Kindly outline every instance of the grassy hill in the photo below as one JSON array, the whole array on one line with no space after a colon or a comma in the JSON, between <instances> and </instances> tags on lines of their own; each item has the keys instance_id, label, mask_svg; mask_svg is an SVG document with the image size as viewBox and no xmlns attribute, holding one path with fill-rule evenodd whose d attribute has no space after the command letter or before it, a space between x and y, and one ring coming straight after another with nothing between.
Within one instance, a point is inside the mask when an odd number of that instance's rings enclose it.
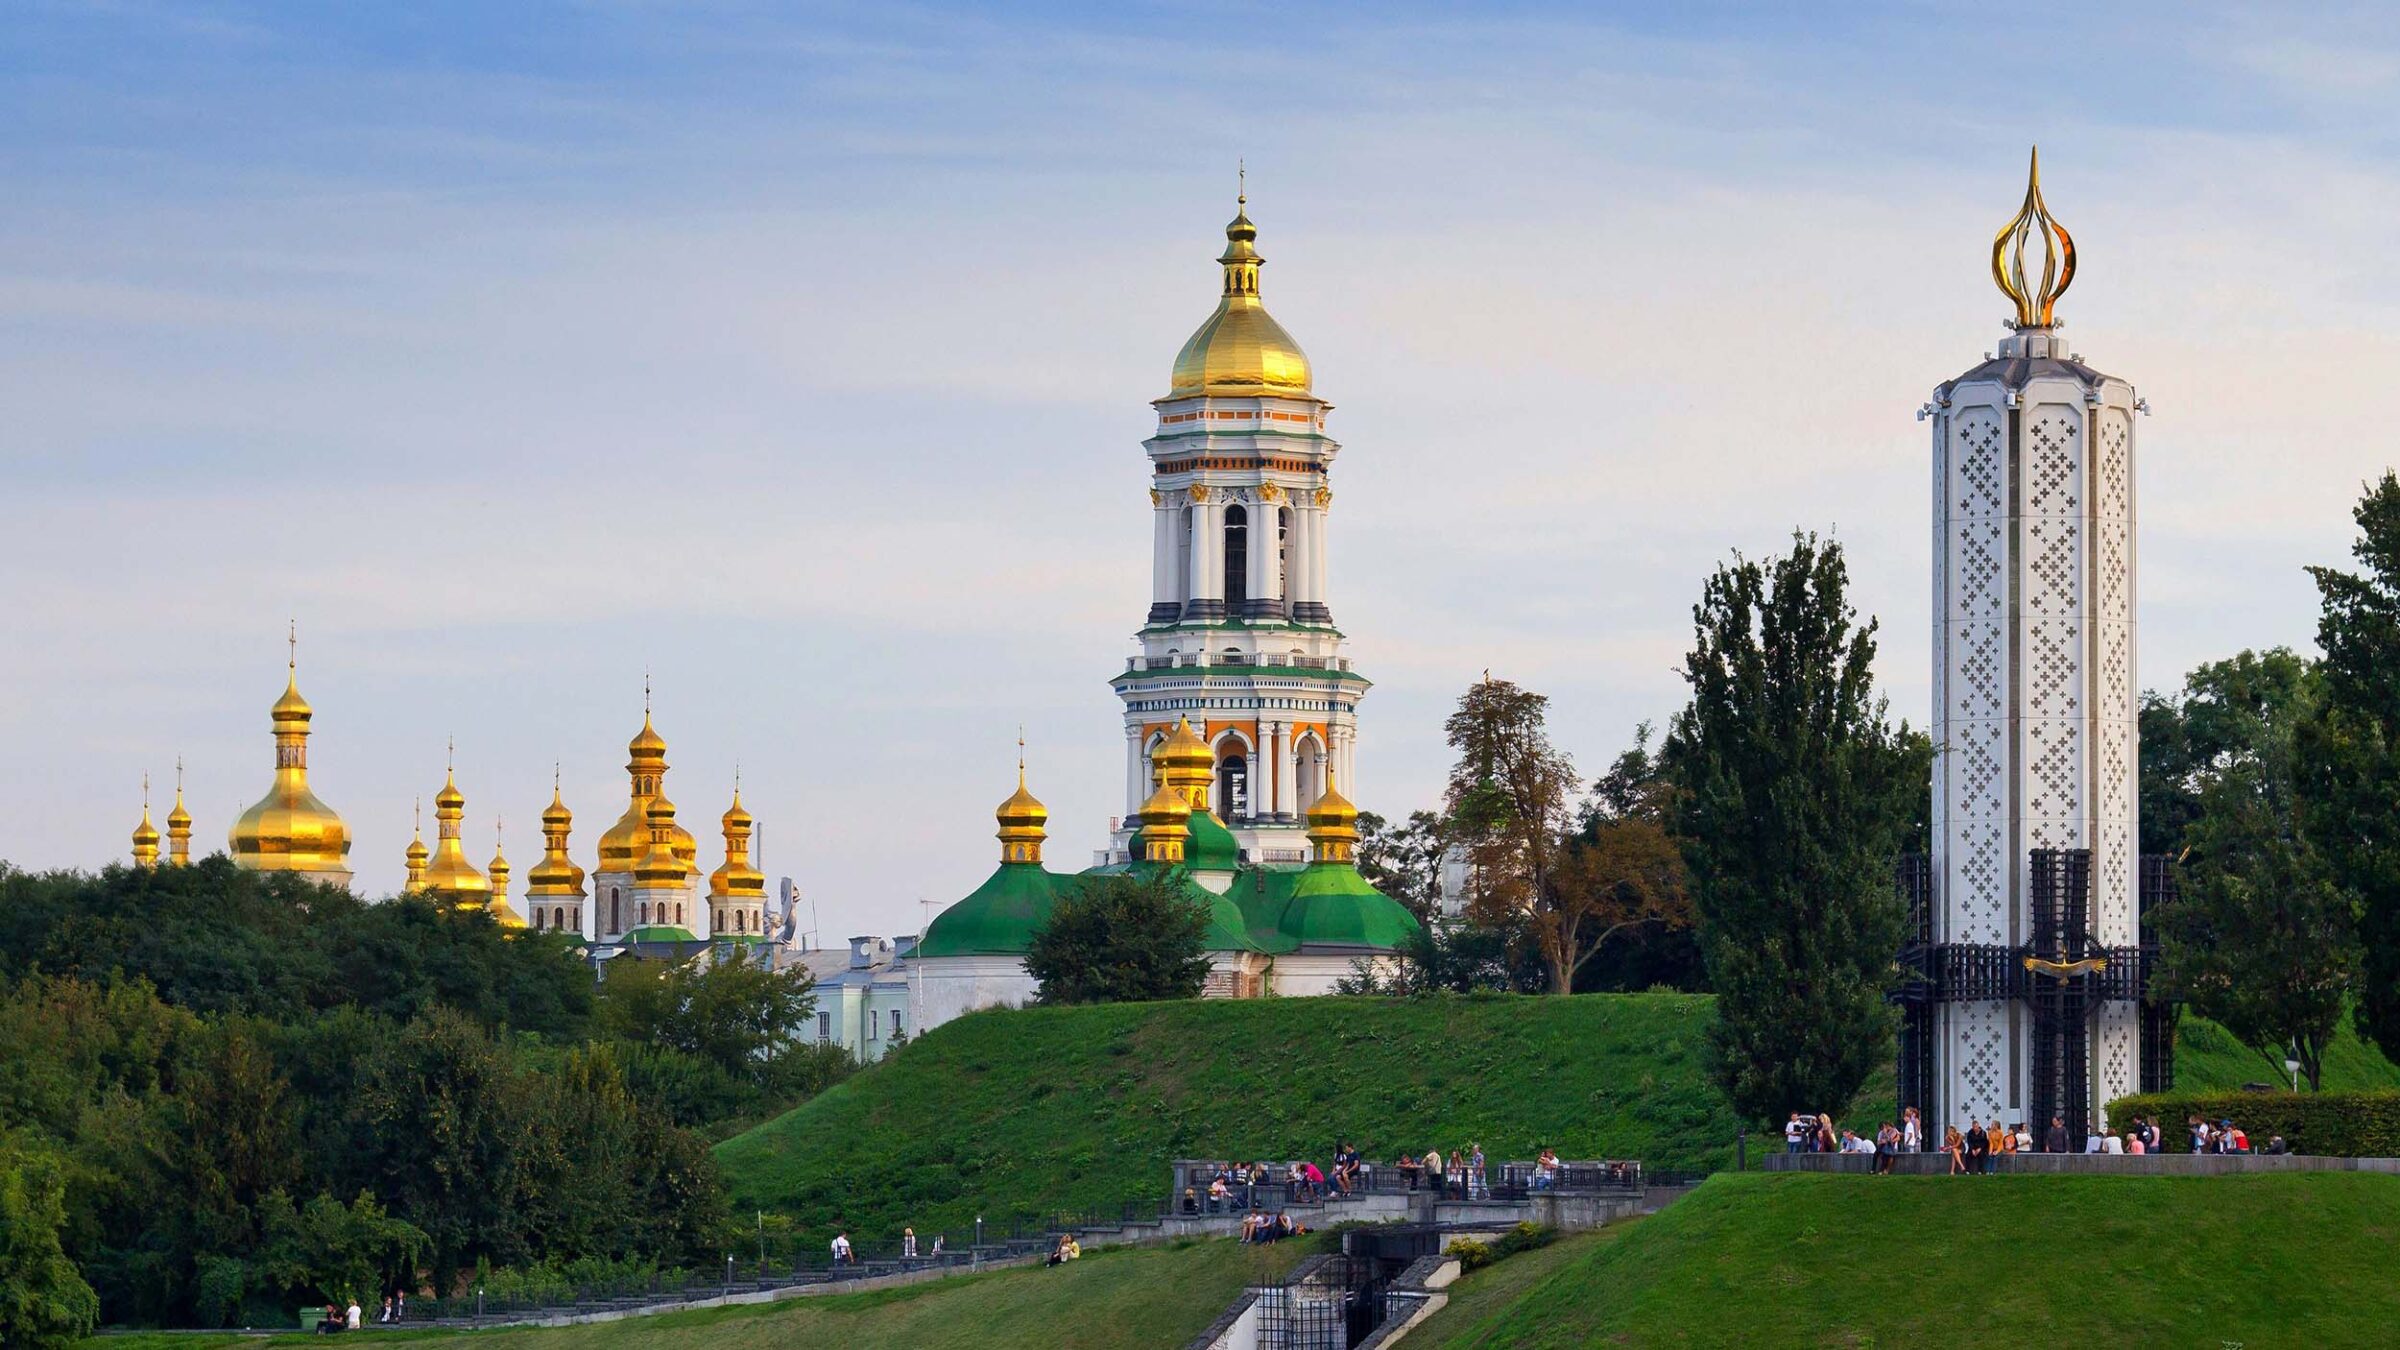
<instances>
[{"instance_id":1,"label":"grassy hill","mask_svg":"<svg viewBox=\"0 0 2400 1350\"><path fill-rule=\"evenodd\" d=\"M2400 1226L2400 1177L2326 1173L2201 1179L2137 1177L1877 1178L1803 1175L1722 1175L1656 1216L1498 1265L1461 1283L1458 1300L1410 1341L1434 1347L1720 1346L2027 1345L2315 1347L2389 1345L2400 1319L2400 1285L2389 1278L2389 1247Z\"/></svg>"},{"instance_id":2,"label":"grassy hill","mask_svg":"<svg viewBox=\"0 0 2400 1350\"><path fill-rule=\"evenodd\" d=\"M1101 1205L1159 1193L1167 1160L1181 1156L1326 1156L1346 1136L1376 1160L1475 1139L1495 1156L1528 1156L1545 1142L1568 1156L1635 1156L1661 1167L1729 1166L1738 1124L1704 1069L1707 996L1644 994L1406 1000L1331 998L1214 1001L984 1012L946 1024L803 1106L718 1146L738 1210L787 1214L815 1241L836 1223L871 1243L891 1242L903 1224L957 1235L985 1216ZM2264 1077L2264 1062L2213 1024L2187 1017L2179 1038L2178 1081L2186 1088L2229 1088ZM2328 1087L2400 1086L2400 1069L2346 1031L2329 1057ZM1885 1072L1866 1084L1851 1117L1865 1121L1890 1115L1893 1077Z\"/></svg>"},{"instance_id":3,"label":"grassy hill","mask_svg":"<svg viewBox=\"0 0 2400 1350\"><path fill-rule=\"evenodd\" d=\"M637 1318L604 1324L544 1330L377 1334L373 1345L470 1346L475 1350L876 1350L1172 1350L1202 1331L1246 1285L1276 1279L1306 1252L1299 1242L1256 1248L1220 1240L1160 1249L1103 1249L1061 1269L1032 1268L958 1277L890 1290ZM326 1345L324 1338L164 1335L115 1337L86 1341L87 1350L243 1350L280 1345Z\"/></svg>"},{"instance_id":4,"label":"grassy hill","mask_svg":"<svg viewBox=\"0 0 2400 1350\"><path fill-rule=\"evenodd\" d=\"M2279 1054L2273 1062L2238 1041L2220 1025L2187 1015L2180 1020L2176 1042L2176 1081L2179 1091L2234 1091L2245 1083L2258 1082L2280 1087L2286 1083ZM2323 1086L2327 1090L2400 1089L2400 1070L2372 1044L2362 1039L2347 1022L2327 1050Z\"/></svg>"},{"instance_id":5,"label":"grassy hill","mask_svg":"<svg viewBox=\"0 0 2400 1350\"><path fill-rule=\"evenodd\" d=\"M1496 1157L1525 1157L1546 1143L1570 1157L1629 1156L1682 1167L1729 1162L1737 1123L1702 1067L1708 999L1682 994L1406 1000L1331 998L1206 1001L978 1013L937 1028L885 1063L855 1076L800 1108L718 1146L737 1209L787 1213L812 1231L839 1222L880 1243L906 1223L920 1231L963 1232L976 1215L1100 1204L1162 1193L1167 1160L1181 1156L1325 1156L1345 1137L1377 1160L1474 1139Z\"/></svg>"}]
</instances>

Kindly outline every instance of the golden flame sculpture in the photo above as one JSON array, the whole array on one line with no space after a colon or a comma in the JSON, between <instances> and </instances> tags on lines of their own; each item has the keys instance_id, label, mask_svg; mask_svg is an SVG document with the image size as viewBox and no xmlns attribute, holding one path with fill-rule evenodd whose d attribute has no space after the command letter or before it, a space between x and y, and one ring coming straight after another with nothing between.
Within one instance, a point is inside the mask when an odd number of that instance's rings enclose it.
<instances>
[{"instance_id":1,"label":"golden flame sculpture","mask_svg":"<svg viewBox=\"0 0 2400 1350\"><path fill-rule=\"evenodd\" d=\"M2018 213L1996 235L1992 252L1992 275L2000 290L2016 304L2014 328L2046 328L2055 324L2054 305L2070 286L2076 271L2076 251L2071 235L2048 212L2040 190L2038 149L2033 149L2027 192ZM2038 238L2041 249L2041 265L2038 285L2030 282L2028 263L2033 244Z\"/></svg>"}]
</instances>

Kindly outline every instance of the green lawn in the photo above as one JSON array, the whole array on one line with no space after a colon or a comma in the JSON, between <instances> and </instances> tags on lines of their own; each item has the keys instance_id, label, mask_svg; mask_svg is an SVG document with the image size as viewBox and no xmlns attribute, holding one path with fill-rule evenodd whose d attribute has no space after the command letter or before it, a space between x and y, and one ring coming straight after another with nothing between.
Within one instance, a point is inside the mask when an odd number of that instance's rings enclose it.
<instances>
[{"instance_id":1,"label":"green lawn","mask_svg":"<svg viewBox=\"0 0 2400 1350\"><path fill-rule=\"evenodd\" d=\"M1254 1248L1217 1240L1155 1249L1102 1249L1062 1269L1034 1268L955 1277L891 1290L633 1318L611 1323L557 1329L377 1335L367 1345L461 1346L461 1350L901 1350L1176 1350L1201 1331L1249 1284L1275 1280L1306 1252L1299 1241ZM182 1335L105 1338L85 1342L85 1350L258 1350L262 1347L345 1344L304 1335L268 1339Z\"/></svg>"},{"instance_id":2,"label":"green lawn","mask_svg":"<svg viewBox=\"0 0 2400 1350\"><path fill-rule=\"evenodd\" d=\"M2280 1051L2272 1062L2238 1041L2220 1025L2187 1014L2180 1020L2176 1042L2175 1080L2179 1091L2234 1091L2245 1083L2258 1082L2281 1088L2288 1082L2281 1067ZM2347 1021L2327 1050L2323 1087L2327 1090L2400 1089L2400 1070L2372 1044L2360 1039Z\"/></svg>"},{"instance_id":3,"label":"green lawn","mask_svg":"<svg viewBox=\"0 0 2400 1350\"><path fill-rule=\"evenodd\" d=\"M1327 998L1214 1001L985 1012L950 1022L794 1111L718 1146L738 1214L761 1209L794 1217L815 1248L835 1222L873 1243L889 1242L903 1224L957 1236L982 1214L1101 1204L1162 1194L1169 1159L1186 1156L1326 1157L1346 1137L1377 1160L1474 1139L1494 1157L1529 1157L1545 1143L1569 1157L1630 1156L1663 1166L1729 1163L1737 1123L1702 1067L1709 999L1682 994L1404 1000Z\"/></svg>"},{"instance_id":4,"label":"green lawn","mask_svg":"<svg viewBox=\"0 0 2400 1350\"><path fill-rule=\"evenodd\" d=\"M1409 1350L1438 1350L1442 1347L1476 1344L1471 1338L1479 1328L1523 1297L1530 1288L1563 1267L1582 1262L1598 1246L1616 1241L1640 1223L1632 1219L1595 1232L1564 1237L1547 1247L1509 1257L1479 1271L1462 1276L1449 1287L1449 1304L1408 1335Z\"/></svg>"},{"instance_id":5,"label":"green lawn","mask_svg":"<svg viewBox=\"0 0 2400 1350\"><path fill-rule=\"evenodd\" d=\"M1461 1301L1428 1326L1431 1346L1537 1349L1591 1346L2018 1346L2022 1345L2316 1347L2393 1345L2400 1322L2400 1282L2390 1278L2391 1254L2400 1231L2400 1177L2324 1173L2201 1179L2129 1177L1879 1178L1790 1174L1718 1176L1687 1198L1609 1238L1583 1239L1513 1261L1551 1259L1509 1290L1509 1261L1464 1284Z\"/></svg>"}]
</instances>

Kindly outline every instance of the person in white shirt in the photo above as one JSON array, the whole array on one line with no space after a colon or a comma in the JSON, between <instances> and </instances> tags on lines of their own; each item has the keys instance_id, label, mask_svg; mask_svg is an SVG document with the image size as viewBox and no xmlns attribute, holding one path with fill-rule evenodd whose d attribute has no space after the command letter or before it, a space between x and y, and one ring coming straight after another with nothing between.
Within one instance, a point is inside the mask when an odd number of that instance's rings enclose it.
<instances>
[{"instance_id":1,"label":"person in white shirt","mask_svg":"<svg viewBox=\"0 0 2400 1350\"><path fill-rule=\"evenodd\" d=\"M1802 1147L1808 1128L1803 1122L1799 1113L1794 1112L1784 1129L1787 1148L1787 1153L1797 1153L1802 1151Z\"/></svg>"},{"instance_id":2,"label":"person in white shirt","mask_svg":"<svg viewBox=\"0 0 2400 1350\"><path fill-rule=\"evenodd\" d=\"M2111 1133L2102 1136L2102 1153L2107 1154L2114 1154L2121 1155L2124 1151L2123 1141L2118 1135Z\"/></svg>"},{"instance_id":3,"label":"person in white shirt","mask_svg":"<svg viewBox=\"0 0 2400 1350\"><path fill-rule=\"evenodd\" d=\"M362 1309L354 1298L347 1304L346 1315L346 1322L348 1330L355 1331L361 1329L362 1315Z\"/></svg>"},{"instance_id":4,"label":"person in white shirt","mask_svg":"<svg viewBox=\"0 0 2400 1350\"><path fill-rule=\"evenodd\" d=\"M1914 1153L1922 1151L1923 1141L1920 1117L1916 1108L1910 1107L1905 1110L1901 1130L1901 1148L1903 1152Z\"/></svg>"},{"instance_id":5,"label":"person in white shirt","mask_svg":"<svg viewBox=\"0 0 2400 1350\"><path fill-rule=\"evenodd\" d=\"M918 1255L917 1240L912 1227L904 1227L902 1243L902 1257L908 1259L915 1259Z\"/></svg>"},{"instance_id":6,"label":"person in white shirt","mask_svg":"<svg viewBox=\"0 0 2400 1350\"><path fill-rule=\"evenodd\" d=\"M833 1261L838 1265L851 1263L852 1258L852 1246L845 1233L837 1233L830 1246Z\"/></svg>"}]
</instances>

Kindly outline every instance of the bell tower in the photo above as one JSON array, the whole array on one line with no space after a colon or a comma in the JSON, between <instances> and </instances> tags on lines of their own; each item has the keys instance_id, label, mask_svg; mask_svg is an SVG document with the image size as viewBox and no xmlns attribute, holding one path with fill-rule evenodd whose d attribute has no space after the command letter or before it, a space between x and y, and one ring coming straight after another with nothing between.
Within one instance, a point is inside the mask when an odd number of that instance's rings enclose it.
<instances>
[{"instance_id":1,"label":"bell tower","mask_svg":"<svg viewBox=\"0 0 2400 1350\"><path fill-rule=\"evenodd\" d=\"M1298 863L1309 856L1304 813L1334 778L1351 783L1356 705L1370 684L1353 670L1331 608L1327 568L1332 464L1341 447L1325 433L1330 404L1314 394L1309 359L1262 305L1257 228L1246 215L1246 190L1225 233L1220 303L1178 353L1167 394L1155 401L1157 431L1147 442L1154 535L1152 601L1125 669L1111 680L1123 704L1126 745L1123 825L1111 841L1123 853L1152 792L1151 752L1187 718L1212 755L1211 807L1253 863Z\"/></svg>"}]
</instances>

